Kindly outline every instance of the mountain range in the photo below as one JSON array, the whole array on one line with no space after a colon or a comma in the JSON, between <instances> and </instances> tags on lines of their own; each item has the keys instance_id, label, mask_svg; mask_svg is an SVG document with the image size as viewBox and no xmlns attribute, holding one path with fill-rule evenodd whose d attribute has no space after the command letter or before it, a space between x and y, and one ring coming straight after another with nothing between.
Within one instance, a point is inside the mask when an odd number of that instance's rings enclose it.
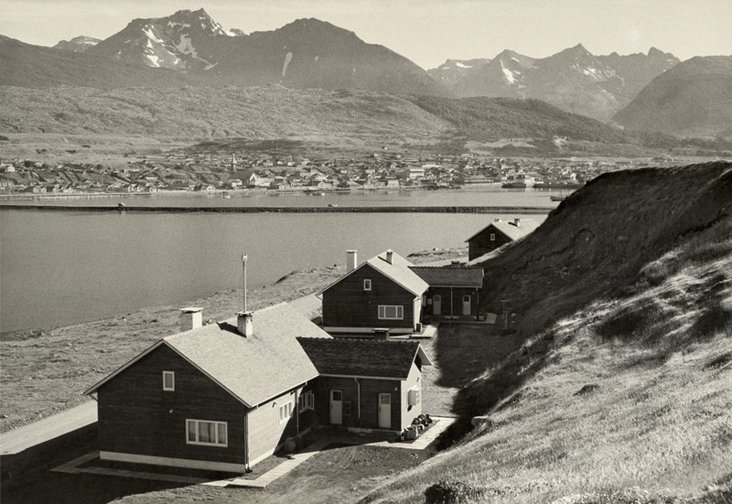
<instances>
[{"instance_id":1,"label":"mountain range","mask_svg":"<svg viewBox=\"0 0 732 504\"><path fill-rule=\"evenodd\" d=\"M429 71L430 75L444 82L460 97L485 96L501 96L517 98L531 98L543 100L566 110L606 121L631 101L643 87L655 77L677 64L680 60L671 54L652 48L645 54L594 56L583 45L579 44L546 58L538 59L507 50L480 64L475 60L463 61L449 60L438 68ZM457 78L455 68L459 69Z\"/></svg>"},{"instance_id":2,"label":"mountain range","mask_svg":"<svg viewBox=\"0 0 732 504\"><path fill-rule=\"evenodd\" d=\"M134 87L168 88L178 86L222 87L228 85L244 87L276 84L295 89L357 89L401 95L455 98L495 97L542 100L561 109L633 129L660 131L679 135L730 136L732 125L728 94L729 66L713 59L695 58L683 66L674 55L652 48L645 54L595 56L580 44L545 58L532 58L507 49L492 58L447 61L429 72L384 46L364 42L352 32L316 19L300 19L275 30L249 33L223 27L202 10L181 10L168 17L133 20L121 31L101 41L81 35L47 49L0 36L0 85L31 87L79 86L103 89ZM450 102L448 108L470 114L467 107ZM673 93L664 92L673 80ZM698 82L714 75L714 82Z\"/></svg>"}]
</instances>

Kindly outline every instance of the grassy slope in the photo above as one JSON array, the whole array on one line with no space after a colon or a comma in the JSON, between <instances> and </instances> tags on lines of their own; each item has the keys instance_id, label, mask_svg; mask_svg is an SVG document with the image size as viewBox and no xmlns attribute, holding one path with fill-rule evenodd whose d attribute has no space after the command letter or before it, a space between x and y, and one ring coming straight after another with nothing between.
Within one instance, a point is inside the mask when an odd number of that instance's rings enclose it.
<instances>
[{"instance_id":1,"label":"grassy slope","mask_svg":"<svg viewBox=\"0 0 732 504\"><path fill-rule=\"evenodd\" d=\"M580 234L585 247L575 254L567 251L543 255L542 261L526 261L527 245L517 244L503 253L503 260L518 263L504 275L511 277L516 291L527 278L533 280L516 338L527 338L522 347L464 388L456 407L466 416L488 414L490 422L435 458L403 474L370 495L364 502L424 502L424 490L439 480L459 480L474 490L466 502L729 502L732 489L732 386L732 217L732 166L719 164L688 168L655 180L656 191L649 190L656 173L635 173L635 188L612 192L617 208L575 222L571 210L590 212L601 193L591 187L550 217L540 235L546 242L563 234L571 241L581 222L604 228L603 234L614 236L615 245L604 243L597 237L586 241L587 229ZM554 274L567 274L585 258L595 270L578 272L568 283L557 283ZM641 236L616 242L621 232ZM503 296L511 291L510 284L497 285ZM595 386L590 393L577 394L586 384ZM687 174L694 174L697 182L687 185ZM666 216L654 221L652 208ZM633 199L645 193L645 205Z\"/></svg>"}]
</instances>

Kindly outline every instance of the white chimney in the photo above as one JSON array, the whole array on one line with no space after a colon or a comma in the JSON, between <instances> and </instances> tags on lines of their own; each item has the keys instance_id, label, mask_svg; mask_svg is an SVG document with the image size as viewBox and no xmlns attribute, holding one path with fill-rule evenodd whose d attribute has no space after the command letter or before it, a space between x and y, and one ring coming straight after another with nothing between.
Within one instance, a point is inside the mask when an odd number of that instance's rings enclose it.
<instances>
[{"instance_id":1,"label":"white chimney","mask_svg":"<svg viewBox=\"0 0 732 504\"><path fill-rule=\"evenodd\" d=\"M386 260L389 264L393 264L393 251L390 249L386 251Z\"/></svg>"},{"instance_id":2,"label":"white chimney","mask_svg":"<svg viewBox=\"0 0 732 504\"><path fill-rule=\"evenodd\" d=\"M181 332L202 327L202 308L198 307L188 307L180 309L179 323Z\"/></svg>"},{"instance_id":3,"label":"white chimney","mask_svg":"<svg viewBox=\"0 0 732 504\"><path fill-rule=\"evenodd\" d=\"M243 311L237 313L237 328L239 333L244 337L248 338L253 336L253 317L252 312L247 312Z\"/></svg>"},{"instance_id":4,"label":"white chimney","mask_svg":"<svg viewBox=\"0 0 732 504\"><path fill-rule=\"evenodd\" d=\"M347 255L346 266L347 272L351 272L352 271L356 268L357 264L357 250L347 250Z\"/></svg>"},{"instance_id":5,"label":"white chimney","mask_svg":"<svg viewBox=\"0 0 732 504\"><path fill-rule=\"evenodd\" d=\"M515 218L514 220L514 224L516 227L520 227L521 225L520 218Z\"/></svg>"}]
</instances>

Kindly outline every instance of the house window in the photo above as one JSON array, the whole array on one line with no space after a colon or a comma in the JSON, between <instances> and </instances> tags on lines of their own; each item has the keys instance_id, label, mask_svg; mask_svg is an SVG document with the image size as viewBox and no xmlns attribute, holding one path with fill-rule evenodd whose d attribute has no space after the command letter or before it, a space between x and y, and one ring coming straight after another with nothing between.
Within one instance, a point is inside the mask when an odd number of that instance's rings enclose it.
<instances>
[{"instance_id":1,"label":"house window","mask_svg":"<svg viewBox=\"0 0 732 504\"><path fill-rule=\"evenodd\" d=\"M280 423L288 421L292 415L293 411L293 401L288 401L287 403L283 404L279 408L279 419Z\"/></svg>"},{"instance_id":2,"label":"house window","mask_svg":"<svg viewBox=\"0 0 732 504\"><path fill-rule=\"evenodd\" d=\"M372 289L372 283L371 279L364 279L363 282L363 290L366 291L371 291Z\"/></svg>"},{"instance_id":3,"label":"house window","mask_svg":"<svg viewBox=\"0 0 732 504\"><path fill-rule=\"evenodd\" d=\"M163 387L163 391L175 391L175 373L172 371L162 371Z\"/></svg>"},{"instance_id":4,"label":"house window","mask_svg":"<svg viewBox=\"0 0 732 504\"><path fill-rule=\"evenodd\" d=\"M378 319L383 320L403 320L404 316L403 309L403 305L378 305Z\"/></svg>"},{"instance_id":5,"label":"house window","mask_svg":"<svg viewBox=\"0 0 732 504\"><path fill-rule=\"evenodd\" d=\"M496 236L495 233L491 233L490 236L490 241L494 241L496 240Z\"/></svg>"},{"instance_id":6,"label":"house window","mask_svg":"<svg viewBox=\"0 0 732 504\"><path fill-rule=\"evenodd\" d=\"M308 391L303 393L299 396L298 403L298 409L300 413L304 412L304 411L309 409L314 411L314 395L312 391Z\"/></svg>"},{"instance_id":7,"label":"house window","mask_svg":"<svg viewBox=\"0 0 732 504\"><path fill-rule=\"evenodd\" d=\"M225 447L228 445L227 426L227 422L208 421L204 420L186 419L186 444Z\"/></svg>"}]
</instances>

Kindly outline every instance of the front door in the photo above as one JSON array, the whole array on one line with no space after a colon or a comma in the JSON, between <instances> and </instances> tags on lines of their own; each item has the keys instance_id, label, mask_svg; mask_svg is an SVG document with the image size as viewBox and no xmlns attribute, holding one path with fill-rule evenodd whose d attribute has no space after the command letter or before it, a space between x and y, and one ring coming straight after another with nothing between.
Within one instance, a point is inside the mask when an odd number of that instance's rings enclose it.
<instances>
[{"instance_id":1,"label":"front door","mask_svg":"<svg viewBox=\"0 0 732 504\"><path fill-rule=\"evenodd\" d=\"M338 425L342 424L342 390L330 390L330 423L334 425Z\"/></svg>"},{"instance_id":2,"label":"front door","mask_svg":"<svg viewBox=\"0 0 732 504\"><path fill-rule=\"evenodd\" d=\"M441 315L441 295L434 294L433 299L433 315Z\"/></svg>"},{"instance_id":3,"label":"front door","mask_svg":"<svg viewBox=\"0 0 732 504\"><path fill-rule=\"evenodd\" d=\"M469 295L464 295L463 298L463 315L471 315L471 296Z\"/></svg>"},{"instance_id":4,"label":"front door","mask_svg":"<svg viewBox=\"0 0 732 504\"><path fill-rule=\"evenodd\" d=\"M391 393L379 393L379 423L378 421L379 428L390 429L391 427Z\"/></svg>"}]
</instances>

